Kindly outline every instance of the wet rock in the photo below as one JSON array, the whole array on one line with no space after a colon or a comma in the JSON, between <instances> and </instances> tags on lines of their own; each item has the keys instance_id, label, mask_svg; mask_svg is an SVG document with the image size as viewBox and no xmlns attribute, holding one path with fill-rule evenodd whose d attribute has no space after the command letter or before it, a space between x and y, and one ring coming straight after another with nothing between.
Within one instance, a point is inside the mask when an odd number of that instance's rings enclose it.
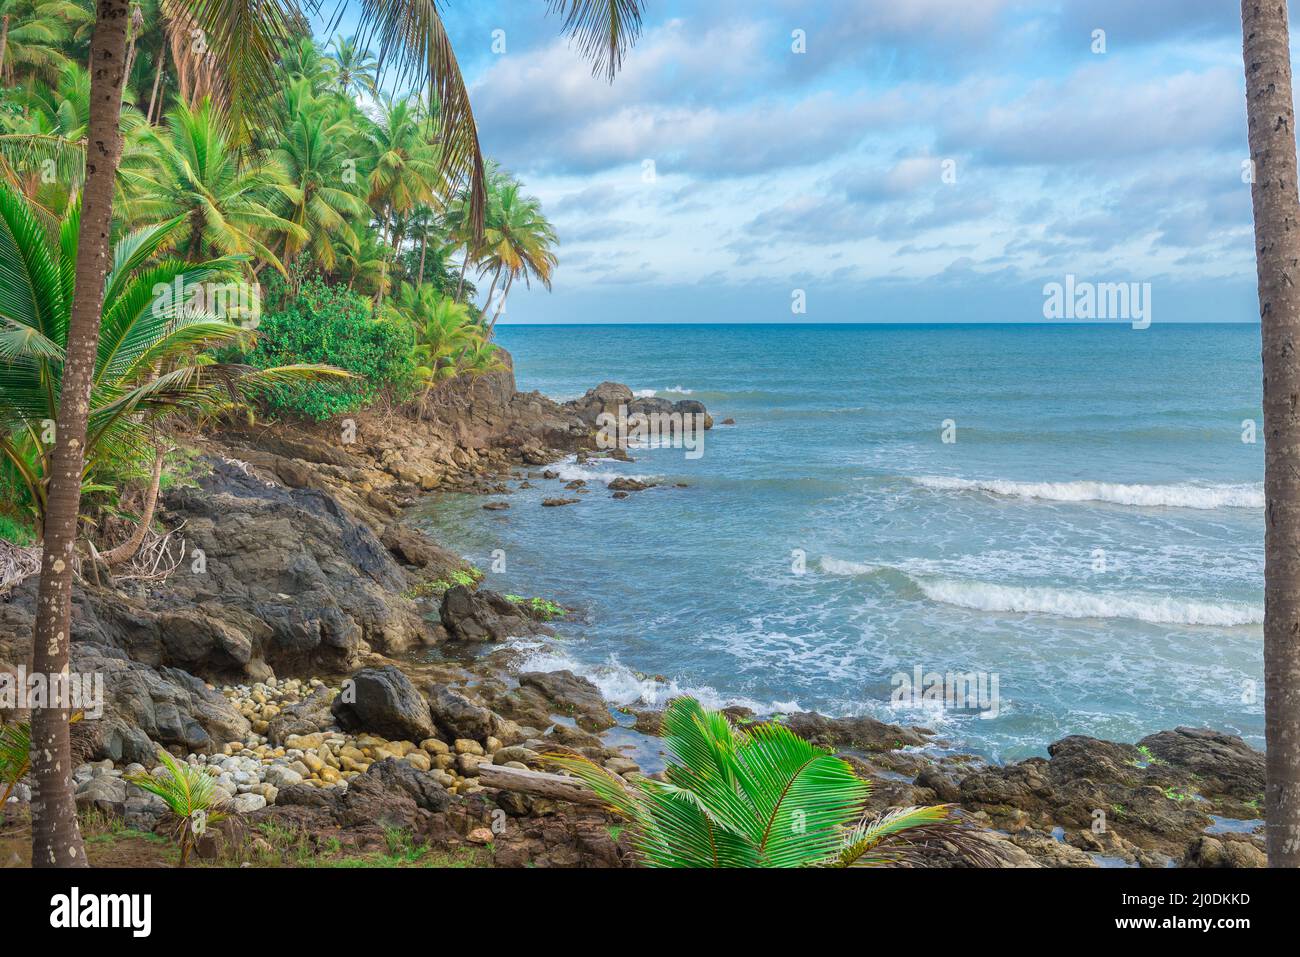
<instances>
[{"instance_id":1,"label":"wet rock","mask_svg":"<svg viewBox=\"0 0 1300 957\"><path fill-rule=\"evenodd\" d=\"M540 708L548 715L557 714L572 718L585 730L598 732L616 725L607 703L596 686L587 679L567 670L551 672L529 672L518 675L521 711L531 711L535 719Z\"/></svg>"},{"instance_id":2,"label":"wet rock","mask_svg":"<svg viewBox=\"0 0 1300 957\"><path fill-rule=\"evenodd\" d=\"M921 729L907 728L866 717L830 718L811 712L788 714L782 723L796 734L815 744L838 748L855 748L867 751L886 751L927 744Z\"/></svg>"},{"instance_id":3,"label":"wet rock","mask_svg":"<svg viewBox=\"0 0 1300 957\"><path fill-rule=\"evenodd\" d=\"M1264 851L1248 840L1240 839L1229 839L1230 835L1214 836L1202 835L1191 842L1181 863L1182 867L1205 868L1260 868L1267 867L1267 856Z\"/></svg>"},{"instance_id":4,"label":"wet rock","mask_svg":"<svg viewBox=\"0 0 1300 957\"><path fill-rule=\"evenodd\" d=\"M646 490L650 488L655 487L656 483L643 481L625 477L618 477L609 482L607 487L616 492L630 492Z\"/></svg>"},{"instance_id":5,"label":"wet rock","mask_svg":"<svg viewBox=\"0 0 1300 957\"><path fill-rule=\"evenodd\" d=\"M560 507L577 503L581 500L577 498L550 498L542 500L542 507Z\"/></svg>"}]
</instances>

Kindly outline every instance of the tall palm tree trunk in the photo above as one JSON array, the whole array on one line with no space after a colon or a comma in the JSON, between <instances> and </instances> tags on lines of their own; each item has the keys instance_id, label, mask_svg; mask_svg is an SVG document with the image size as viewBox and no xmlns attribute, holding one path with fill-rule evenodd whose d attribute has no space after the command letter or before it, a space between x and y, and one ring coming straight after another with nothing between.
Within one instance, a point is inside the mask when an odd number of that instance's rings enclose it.
<instances>
[{"instance_id":1,"label":"tall palm tree trunk","mask_svg":"<svg viewBox=\"0 0 1300 957\"><path fill-rule=\"evenodd\" d=\"M0 22L0 73L3 73L4 63L7 45L7 37L9 30L10 18L10 14L5 14Z\"/></svg>"},{"instance_id":2,"label":"tall palm tree trunk","mask_svg":"<svg viewBox=\"0 0 1300 957\"><path fill-rule=\"evenodd\" d=\"M152 524L159 494L163 467L166 451L161 447L157 447L148 490L147 490L143 513L133 534L127 541L101 556L105 566L112 567L129 561L137 555Z\"/></svg>"},{"instance_id":3,"label":"tall palm tree trunk","mask_svg":"<svg viewBox=\"0 0 1300 957\"><path fill-rule=\"evenodd\" d=\"M158 59L146 117L149 122L153 122L154 107L158 96L166 54L166 45L164 42L160 47L158 54Z\"/></svg>"},{"instance_id":4,"label":"tall palm tree trunk","mask_svg":"<svg viewBox=\"0 0 1300 957\"><path fill-rule=\"evenodd\" d=\"M471 255L471 247L468 242L466 245L466 251L460 277L459 277L455 299L456 302L460 302L462 298L465 283L465 279L469 266Z\"/></svg>"},{"instance_id":5,"label":"tall palm tree trunk","mask_svg":"<svg viewBox=\"0 0 1300 957\"><path fill-rule=\"evenodd\" d=\"M515 277L513 271L509 276L507 283L503 290L495 312L488 326L487 332L490 336L503 310Z\"/></svg>"},{"instance_id":6,"label":"tall palm tree trunk","mask_svg":"<svg viewBox=\"0 0 1300 957\"><path fill-rule=\"evenodd\" d=\"M1266 755L1266 845L1270 867L1300 867L1300 406L1300 287L1300 199L1297 194L1297 162L1286 0L1241 0L1250 149L1255 172L1252 188L1262 339L1266 515L1265 538L1265 611L1264 640Z\"/></svg>"},{"instance_id":7,"label":"tall palm tree trunk","mask_svg":"<svg viewBox=\"0 0 1300 957\"><path fill-rule=\"evenodd\" d=\"M484 304L483 310L484 314L490 309L501 273L501 267L498 267L489 290L489 292Z\"/></svg>"},{"instance_id":8,"label":"tall palm tree trunk","mask_svg":"<svg viewBox=\"0 0 1300 957\"><path fill-rule=\"evenodd\" d=\"M77 532L89 400L99 335L105 276L110 268L110 229L115 178L122 147L119 127L130 0L97 0L96 22L90 45L91 103L79 247L54 450L51 457L43 556L33 642L33 672L45 675L64 673L69 665L72 569ZM72 791L68 709L36 708L32 717L32 764L35 786L32 813L32 866L87 866Z\"/></svg>"}]
</instances>

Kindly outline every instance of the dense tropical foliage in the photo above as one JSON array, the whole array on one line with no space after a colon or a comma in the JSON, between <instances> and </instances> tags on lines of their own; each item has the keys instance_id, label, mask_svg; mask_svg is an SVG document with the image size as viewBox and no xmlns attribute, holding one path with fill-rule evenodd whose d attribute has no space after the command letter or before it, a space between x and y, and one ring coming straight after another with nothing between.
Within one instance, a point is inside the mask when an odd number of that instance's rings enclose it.
<instances>
[{"instance_id":1,"label":"dense tropical foliage","mask_svg":"<svg viewBox=\"0 0 1300 957\"><path fill-rule=\"evenodd\" d=\"M347 95L366 85L369 51L337 42L332 55L322 57L309 36L307 18L318 6L287 0L252 5L213 0L0 0L0 175L75 255L62 254L58 279L69 303L63 347L27 336L26 355L60 374L43 382L57 411L43 490L20 482L41 499L39 589L33 633L33 670L53 675L68 670L75 557L80 550L91 402L102 372L99 357L107 276L114 271L112 237L159 225L132 219L172 207L188 226L188 247L157 248L157 256L211 256L242 246L251 251L250 279L265 270L290 272L271 244L280 232L284 259L291 260L311 239L309 226L286 217L268 204L294 203L320 226L331 214L309 162L277 179L283 130L317 98L327 101L319 108L356 122L358 152L344 159L343 191L367 181L368 216L356 245L339 229L347 254L335 264L350 289L372 283L377 312L391 286L410 223L419 222L422 251L417 283L423 280L430 225L427 206L441 212L463 192L467 248L457 295L466 290L465 272L480 265L487 205L485 165L467 89L437 3L404 0L356 0L358 31L377 44L379 61L395 62L399 79L414 79L417 107L398 110L388 97L381 123ZM42 707L31 723L34 785L41 798L33 804L32 857L34 867L87 865L67 770L71 757L67 710ZM595 71L613 78L641 27L640 0L547 0ZM61 110L55 130L23 126L34 110L16 101L10 90L36 91L67 64L95 64L87 91L84 131L76 132L83 113ZM475 370L493 363L490 326L480 330L463 350ZM151 490L138 528L148 525L166 452L155 448ZM0 308L23 307L22 277L0 292ZM439 151L436 183L428 183L424 139ZM241 176L248 166L266 163L266 182ZM74 208L81 211L75 231L60 227ZM65 101L76 107L82 88L72 83ZM420 129L421 135L396 137L403 122ZM0 480L14 487L10 456ZM220 154L238 148L233 170ZM323 96L328 79L335 80L333 101ZM150 369L145 379L166 379L163 369ZM178 276L175 295L186 296L186 281ZM161 116L172 113L160 139Z\"/></svg>"},{"instance_id":2,"label":"dense tropical foliage","mask_svg":"<svg viewBox=\"0 0 1300 957\"><path fill-rule=\"evenodd\" d=\"M487 172L482 233L475 234L470 189L448 179L438 106L416 92L403 96L383 91L374 54L355 38L339 36L322 46L303 34L284 44L276 60L276 85L260 104L273 121L243 125L171 46L157 0L146 0L132 22L114 217L114 267L107 288L87 443L86 490L111 493L121 477L147 474L159 421L171 414L212 415L242 404L266 414L325 419L381 399L428 401L444 383L501 367L490 333L516 280L551 286L557 238L536 201L495 164ZM3 11L13 11L0 76L0 283L0 483L11 506L6 522L39 533L44 512L50 424L57 417L63 341L68 326L90 98L84 51L93 8L80 0L4 0ZM189 292L216 284L251 291L254 315L218 314L189 302ZM352 375L342 384L327 378L326 365ZM174 290L160 307L151 292L164 287ZM488 291L480 308L479 283Z\"/></svg>"}]
</instances>

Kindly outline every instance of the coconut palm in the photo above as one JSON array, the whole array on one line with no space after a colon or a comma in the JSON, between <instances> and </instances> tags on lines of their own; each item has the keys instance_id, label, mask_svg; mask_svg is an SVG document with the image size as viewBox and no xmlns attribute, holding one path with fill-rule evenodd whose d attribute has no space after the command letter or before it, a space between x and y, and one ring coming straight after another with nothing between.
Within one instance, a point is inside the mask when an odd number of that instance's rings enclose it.
<instances>
[{"instance_id":1,"label":"coconut palm","mask_svg":"<svg viewBox=\"0 0 1300 957\"><path fill-rule=\"evenodd\" d=\"M346 161L350 158L338 123L333 121L313 102L296 113L272 159L285 173L294 193L284 195L277 211L291 223L300 228L300 233L285 232L283 236L283 261L287 266L306 248L312 263L332 272L337 264L337 249L341 247L354 253L358 251L360 242L355 224L368 216L368 208L360 193L360 177L348 182Z\"/></svg>"},{"instance_id":2,"label":"coconut palm","mask_svg":"<svg viewBox=\"0 0 1300 957\"><path fill-rule=\"evenodd\" d=\"M543 215L538 199L523 194L519 183L510 178L495 184L490 196L482 246L479 259L481 269L494 275L484 310L491 310L493 293L504 274L506 280L488 328L490 333L500 315L515 279L522 276L526 285L531 285L531 278L538 279L549 291L553 270L558 260L552 248L558 240L553 228Z\"/></svg>"},{"instance_id":3,"label":"coconut palm","mask_svg":"<svg viewBox=\"0 0 1300 957\"><path fill-rule=\"evenodd\" d=\"M457 355L457 372L475 378L481 375L504 370L506 366L502 356L502 351L500 347L486 339L486 333L484 330Z\"/></svg>"},{"instance_id":4,"label":"coconut palm","mask_svg":"<svg viewBox=\"0 0 1300 957\"><path fill-rule=\"evenodd\" d=\"M1297 162L1287 6L1285 0L1270 4L1242 0L1242 10L1250 151L1255 173L1252 184L1262 341L1265 454L1265 606L1264 637L1266 761L1266 846L1270 867L1300 867L1300 462L1300 421L1293 398L1300 393L1300 360L1294 345L1300 338L1300 274L1300 233L1296 230Z\"/></svg>"},{"instance_id":5,"label":"coconut palm","mask_svg":"<svg viewBox=\"0 0 1300 957\"><path fill-rule=\"evenodd\" d=\"M90 77L86 68L70 62L63 69L55 86L36 84L12 93L13 101L22 108L22 113L0 124L0 178L27 197L43 217L51 221L60 220L68 198L80 188L85 171L85 139L90 117ZM145 119L133 108L125 105L121 114L124 148L121 162L124 169L140 169L151 155L141 142Z\"/></svg>"},{"instance_id":6,"label":"coconut palm","mask_svg":"<svg viewBox=\"0 0 1300 957\"><path fill-rule=\"evenodd\" d=\"M358 246L354 250L343 243L335 243L336 267L333 274L347 284L347 288L369 296L387 295L393 286L388 271L387 248L382 245L373 231L365 230L360 233Z\"/></svg>"},{"instance_id":7,"label":"coconut palm","mask_svg":"<svg viewBox=\"0 0 1300 957\"><path fill-rule=\"evenodd\" d=\"M333 86L345 98L354 99L364 93L373 97L379 95L376 79L378 72L378 62L368 50L358 45L355 38L345 38L338 36L332 41L328 59L332 62Z\"/></svg>"},{"instance_id":8,"label":"coconut palm","mask_svg":"<svg viewBox=\"0 0 1300 957\"><path fill-rule=\"evenodd\" d=\"M135 456L150 444L154 422L181 410L202 415L228 407L277 384L333 374L329 369L313 366L280 367L267 372L212 362L205 349L251 339L229 294L242 265L241 257L227 257L196 263L156 258L186 222L182 217L122 236L114 247L114 259L105 281L106 290L90 398L83 477L88 482L111 463ZM0 455L19 476L39 529L45 524L52 464L46 424L56 419L61 393L80 208L75 203L52 239L22 196L0 186ZM228 295L221 302L214 291Z\"/></svg>"},{"instance_id":9,"label":"coconut palm","mask_svg":"<svg viewBox=\"0 0 1300 957\"><path fill-rule=\"evenodd\" d=\"M0 76L11 78L18 76L36 76L52 81L70 62L60 48L78 29L93 19L93 13L71 0L0 0Z\"/></svg>"},{"instance_id":10,"label":"coconut palm","mask_svg":"<svg viewBox=\"0 0 1300 957\"><path fill-rule=\"evenodd\" d=\"M33 670L57 674L68 667L72 582L71 557L76 543L85 439L104 292L103 280L110 263L115 180L121 148L119 117L125 70L103 69L94 71L91 100L103 106L93 113L86 138L100 150L99 160L88 168L84 189L84 205L66 342L64 392L59 411L34 638ZM374 30L380 46L402 70L416 72L438 108L442 171L448 180L469 185L473 234L479 234L485 202L484 166L468 92L437 5L426 0L358 0L358 31ZM213 62L226 78L229 110L239 129L273 119L264 91L274 88L277 43L291 36L303 13L296 0L276 0L251 6L242 0L170 0L165 6L181 6L207 39ZM33 862L35 866L85 866L84 849L78 828L69 767L71 761L66 710L42 709L33 718L37 789L43 798L33 813ZM593 70L613 79L628 48L640 32L640 0L548 0L548 7L564 16L564 29L593 63ZM91 62L111 64L125 61L131 0L99 0L89 52Z\"/></svg>"},{"instance_id":11,"label":"coconut palm","mask_svg":"<svg viewBox=\"0 0 1300 957\"><path fill-rule=\"evenodd\" d=\"M329 89L334 80L333 64L330 59L322 55L311 37L304 37L285 47L280 64L280 69L283 79L291 82L306 80L313 94L318 96Z\"/></svg>"},{"instance_id":12,"label":"coconut palm","mask_svg":"<svg viewBox=\"0 0 1300 957\"><path fill-rule=\"evenodd\" d=\"M310 237L305 228L275 213L272 208L281 203L301 204L301 193L277 158L243 160L230 139L228 127L209 99L193 110L181 102L169 115L169 131L153 133L158 158L152 170L122 170L127 199L122 210L123 218L132 223L155 222L182 216L187 227L180 241L180 252L193 259L225 254L252 254L283 272L285 268L269 244L304 244Z\"/></svg>"},{"instance_id":13,"label":"coconut palm","mask_svg":"<svg viewBox=\"0 0 1300 957\"><path fill-rule=\"evenodd\" d=\"M738 731L721 712L705 710L693 698L675 699L664 712L662 725L666 749L672 757L666 770L667 783L642 778L635 787L587 760L576 756L550 756L548 760L585 781L614 812L630 822L633 846L647 865L655 867L752 867L847 866L898 861L909 856L915 843L941 834L947 841L966 846L965 835L946 806L898 809L878 817L865 812L871 787L845 761L801 738L778 722L760 723Z\"/></svg>"},{"instance_id":14,"label":"coconut palm","mask_svg":"<svg viewBox=\"0 0 1300 957\"><path fill-rule=\"evenodd\" d=\"M179 865L184 867L195 844L207 826L218 823L228 816L217 796L215 779L203 769L179 762L162 748L158 750L163 766L162 772L157 774L136 773L125 777L128 782L162 799L176 820L176 837L179 849Z\"/></svg>"},{"instance_id":15,"label":"coconut palm","mask_svg":"<svg viewBox=\"0 0 1300 957\"><path fill-rule=\"evenodd\" d=\"M438 150L430 140L431 127L428 120L414 100L389 97L384 100L379 117L364 133L370 148L369 201L391 250L389 261L396 261L405 235L406 219L420 204L431 203L445 187Z\"/></svg>"},{"instance_id":16,"label":"coconut palm","mask_svg":"<svg viewBox=\"0 0 1300 957\"><path fill-rule=\"evenodd\" d=\"M416 374L426 385L426 392L436 384L455 375L457 370L457 357L471 342L475 335L476 327L466 306L444 297L433 286L404 283L388 307L389 311L409 319L416 339L414 350L418 363Z\"/></svg>"}]
</instances>

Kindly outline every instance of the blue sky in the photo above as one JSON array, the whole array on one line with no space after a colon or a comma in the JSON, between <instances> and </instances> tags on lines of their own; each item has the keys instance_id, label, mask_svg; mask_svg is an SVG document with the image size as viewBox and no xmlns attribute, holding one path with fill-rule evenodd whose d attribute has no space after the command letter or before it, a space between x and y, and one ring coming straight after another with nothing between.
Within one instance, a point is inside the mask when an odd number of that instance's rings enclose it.
<instances>
[{"instance_id":1,"label":"blue sky","mask_svg":"<svg viewBox=\"0 0 1300 957\"><path fill-rule=\"evenodd\" d=\"M445 16L471 90L484 148L541 198L563 241L553 293L520 291L509 300L509 322L720 321L1042 321L1043 285L1073 274L1083 281L1151 283L1154 321L1257 321L1253 259L1238 4L1229 0L699 0L647 0L646 32L613 86L592 77L540 0L448 0ZM807 314L790 313L794 289L806 291ZM1095 30L1105 30L1105 53L1093 52ZM806 53L793 52L795 30L806 35ZM505 53L492 51L496 30L504 31Z\"/></svg>"}]
</instances>

